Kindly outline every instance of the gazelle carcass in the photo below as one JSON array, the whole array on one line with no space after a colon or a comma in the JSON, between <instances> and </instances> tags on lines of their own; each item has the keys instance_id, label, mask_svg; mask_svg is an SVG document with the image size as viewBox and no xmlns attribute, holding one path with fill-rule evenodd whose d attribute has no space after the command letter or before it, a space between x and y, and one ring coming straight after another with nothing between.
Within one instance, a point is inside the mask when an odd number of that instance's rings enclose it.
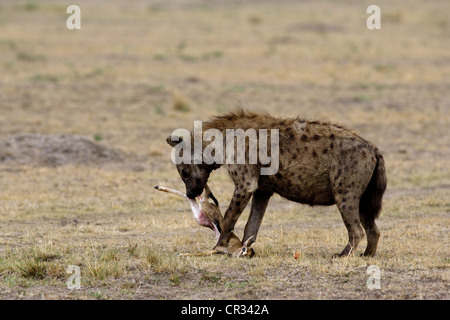
<instances>
[{"instance_id":1,"label":"gazelle carcass","mask_svg":"<svg viewBox=\"0 0 450 320\"><path fill-rule=\"evenodd\" d=\"M186 194L179 191L161 186L155 186L155 189L180 196L184 198L189 202L194 218L200 226L204 226L213 230L217 241L220 237L223 221L223 217L219 208L219 203L210 190L206 185L203 195L198 196L199 203L197 203L196 199L189 199ZM196 253L180 253L179 256L204 256L216 254L227 254L231 256L244 257L252 258L255 252L252 248L247 247L248 239L244 244L233 232L226 247L216 247L215 249L204 252Z\"/></svg>"}]
</instances>

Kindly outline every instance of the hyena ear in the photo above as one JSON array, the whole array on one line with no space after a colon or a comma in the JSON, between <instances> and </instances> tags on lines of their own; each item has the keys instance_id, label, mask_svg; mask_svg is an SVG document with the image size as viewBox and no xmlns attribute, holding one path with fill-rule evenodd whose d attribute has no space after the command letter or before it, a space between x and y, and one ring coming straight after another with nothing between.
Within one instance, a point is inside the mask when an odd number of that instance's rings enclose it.
<instances>
[{"instance_id":1,"label":"hyena ear","mask_svg":"<svg viewBox=\"0 0 450 320\"><path fill-rule=\"evenodd\" d=\"M166 139L167 143L171 146L174 147L179 143L183 141L183 137L174 135L172 137L172 135L166 138L168 139Z\"/></svg>"},{"instance_id":2,"label":"hyena ear","mask_svg":"<svg viewBox=\"0 0 450 320\"><path fill-rule=\"evenodd\" d=\"M205 167L208 172L212 172L212 171L220 168L221 166L221 165L216 163L213 158L212 158L208 155L207 154L203 154L203 162L205 163Z\"/></svg>"},{"instance_id":3,"label":"hyena ear","mask_svg":"<svg viewBox=\"0 0 450 320\"><path fill-rule=\"evenodd\" d=\"M222 165L214 163L208 166L209 171L211 171L219 169L221 166Z\"/></svg>"}]
</instances>

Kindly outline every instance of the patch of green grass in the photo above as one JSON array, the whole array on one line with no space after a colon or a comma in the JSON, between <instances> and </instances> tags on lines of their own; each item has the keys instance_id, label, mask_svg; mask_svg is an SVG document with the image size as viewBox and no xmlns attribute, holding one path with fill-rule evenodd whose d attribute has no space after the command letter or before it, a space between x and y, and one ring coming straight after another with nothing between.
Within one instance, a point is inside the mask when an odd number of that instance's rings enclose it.
<instances>
[{"instance_id":1,"label":"patch of green grass","mask_svg":"<svg viewBox=\"0 0 450 320\"><path fill-rule=\"evenodd\" d=\"M353 54L354 54L358 53L359 49L357 44L351 41L345 41L343 45Z\"/></svg>"},{"instance_id":2,"label":"patch of green grass","mask_svg":"<svg viewBox=\"0 0 450 320\"><path fill-rule=\"evenodd\" d=\"M176 50L179 52L183 51L186 47L187 46L185 41L180 41L176 46Z\"/></svg>"},{"instance_id":3,"label":"patch of green grass","mask_svg":"<svg viewBox=\"0 0 450 320\"><path fill-rule=\"evenodd\" d=\"M179 286L181 282L180 278L178 274L172 273L174 274L169 275L169 278L168 278L172 286Z\"/></svg>"},{"instance_id":4,"label":"patch of green grass","mask_svg":"<svg viewBox=\"0 0 450 320\"><path fill-rule=\"evenodd\" d=\"M182 52L181 51L178 53L178 57L182 60L186 62L191 62L206 61L208 60L221 58L224 54L223 51L217 50L215 51L207 52L203 54L199 55L193 55Z\"/></svg>"},{"instance_id":5,"label":"patch of green grass","mask_svg":"<svg viewBox=\"0 0 450 320\"><path fill-rule=\"evenodd\" d=\"M93 137L95 141L102 141L103 140L103 136L102 136L99 134L95 134Z\"/></svg>"},{"instance_id":6,"label":"patch of green grass","mask_svg":"<svg viewBox=\"0 0 450 320\"><path fill-rule=\"evenodd\" d=\"M221 103L219 103L216 107L216 112L219 113L225 113L229 111L229 107Z\"/></svg>"},{"instance_id":7,"label":"patch of green grass","mask_svg":"<svg viewBox=\"0 0 450 320\"><path fill-rule=\"evenodd\" d=\"M30 12L41 11L64 14L68 5L68 4L50 3L43 1L35 1L31 0L16 6L14 7L18 10Z\"/></svg>"},{"instance_id":8,"label":"patch of green grass","mask_svg":"<svg viewBox=\"0 0 450 320\"><path fill-rule=\"evenodd\" d=\"M163 10L163 8L161 4L152 4L148 6L148 11L151 13L155 13L159 12Z\"/></svg>"},{"instance_id":9,"label":"patch of green grass","mask_svg":"<svg viewBox=\"0 0 450 320\"><path fill-rule=\"evenodd\" d=\"M34 82L58 82L60 79L60 77L55 75L45 74L38 74L31 77L30 80Z\"/></svg>"},{"instance_id":10,"label":"patch of green grass","mask_svg":"<svg viewBox=\"0 0 450 320\"><path fill-rule=\"evenodd\" d=\"M39 4L37 2L33 1L29 1L25 3L24 2L23 8L24 10L29 11L35 11L39 8Z\"/></svg>"},{"instance_id":11,"label":"patch of green grass","mask_svg":"<svg viewBox=\"0 0 450 320\"><path fill-rule=\"evenodd\" d=\"M102 74L103 74L103 69L101 68L95 68L90 71L91 72L86 73L84 77L90 79L88 78L93 78Z\"/></svg>"},{"instance_id":12,"label":"patch of green grass","mask_svg":"<svg viewBox=\"0 0 450 320\"><path fill-rule=\"evenodd\" d=\"M202 55L202 59L206 60L218 58L222 57L224 55L223 51L217 50L215 51L209 52Z\"/></svg>"},{"instance_id":13,"label":"patch of green grass","mask_svg":"<svg viewBox=\"0 0 450 320\"><path fill-rule=\"evenodd\" d=\"M93 292L89 293L89 296L94 299L99 300L104 300L106 299L106 295L103 293L99 291L100 292Z\"/></svg>"},{"instance_id":14,"label":"patch of green grass","mask_svg":"<svg viewBox=\"0 0 450 320\"><path fill-rule=\"evenodd\" d=\"M374 68L377 72L384 73L395 70L393 69L396 67L390 64L378 64L374 66Z\"/></svg>"},{"instance_id":15,"label":"patch of green grass","mask_svg":"<svg viewBox=\"0 0 450 320\"><path fill-rule=\"evenodd\" d=\"M365 82L358 82L354 85L357 87L361 89L369 89L371 87L371 83Z\"/></svg>"},{"instance_id":16,"label":"patch of green grass","mask_svg":"<svg viewBox=\"0 0 450 320\"><path fill-rule=\"evenodd\" d=\"M162 107L160 103L159 103L155 105L155 113L159 115L165 115L164 109Z\"/></svg>"},{"instance_id":17,"label":"patch of green grass","mask_svg":"<svg viewBox=\"0 0 450 320\"><path fill-rule=\"evenodd\" d=\"M9 48L10 50L15 51L17 50L17 45L15 41L11 39L3 39L1 40L0 41L0 46L5 46Z\"/></svg>"},{"instance_id":18,"label":"patch of green grass","mask_svg":"<svg viewBox=\"0 0 450 320\"><path fill-rule=\"evenodd\" d=\"M245 86L239 85L235 85L231 86L228 90L235 92L245 92L246 88Z\"/></svg>"},{"instance_id":19,"label":"patch of green grass","mask_svg":"<svg viewBox=\"0 0 450 320\"><path fill-rule=\"evenodd\" d=\"M203 281L215 283L221 280L221 275L216 273L205 271L203 271L201 277L201 281Z\"/></svg>"},{"instance_id":20,"label":"patch of green grass","mask_svg":"<svg viewBox=\"0 0 450 320\"><path fill-rule=\"evenodd\" d=\"M149 90L151 94L152 93L160 93L164 91L165 90L165 86L163 85L154 85L156 86L151 86Z\"/></svg>"},{"instance_id":21,"label":"patch of green grass","mask_svg":"<svg viewBox=\"0 0 450 320\"><path fill-rule=\"evenodd\" d=\"M10 61L5 62L3 63L3 67L6 69L12 69L14 67L14 63Z\"/></svg>"},{"instance_id":22,"label":"patch of green grass","mask_svg":"<svg viewBox=\"0 0 450 320\"><path fill-rule=\"evenodd\" d=\"M359 94L355 96L354 99L359 102L367 102L371 100L371 97L367 95L361 94Z\"/></svg>"},{"instance_id":23,"label":"patch of green grass","mask_svg":"<svg viewBox=\"0 0 450 320\"><path fill-rule=\"evenodd\" d=\"M16 58L19 60L29 62L42 62L46 60L46 57L43 55L37 55L28 53L28 52L21 51L16 54Z\"/></svg>"},{"instance_id":24,"label":"patch of green grass","mask_svg":"<svg viewBox=\"0 0 450 320\"><path fill-rule=\"evenodd\" d=\"M154 55L153 56L154 60L160 61L164 61L167 60L167 56L166 54L158 53Z\"/></svg>"},{"instance_id":25,"label":"patch of green grass","mask_svg":"<svg viewBox=\"0 0 450 320\"><path fill-rule=\"evenodd\" d=\"M252 285L252 282L250 281L242 281L234 282L228 281L225 283L225 287L232 289L239 288L244 288L250 285Z\"/></svg>"},{"instance_id":26,"label":"patch of green grass","mask_svg":"<svg viewBox=\"0 0 450 320\"><path fill-rule=\"evenodd\" d=\"M137 249L138 245L137 243L133 245L129 244L127 250L130 256L136 256L137 254Z\"/></svg>"},{"instance_id":27,"label":"patch of green grass","mask_svg":"<svg viewBox=\"0 0 450 320\"><path fill-rule=\"evenodd\" d=\"M198 57L192 55L184 54L179 54L178 57L182 60L186 62L197 62L199 60Z\"/></svg>"}]
</instances>

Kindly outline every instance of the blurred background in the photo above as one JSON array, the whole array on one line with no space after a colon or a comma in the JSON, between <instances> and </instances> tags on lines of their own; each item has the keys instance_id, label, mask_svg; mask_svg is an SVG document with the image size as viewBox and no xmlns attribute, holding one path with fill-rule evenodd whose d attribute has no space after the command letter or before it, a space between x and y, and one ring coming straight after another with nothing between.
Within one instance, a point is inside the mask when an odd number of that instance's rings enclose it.
<instances>
[{"instance_id":1,"label":"blurred background","mask_svg":"<svg viewBox=\"0 0 450 320\"><path fill-rule=\"evenodd\" d=\"M432 137L442 135L449 105L449 6L447 1L409 1L407 5L402 1L380 1L382 20L381 30L368 30L366 26L368 1L275 1L76 1L81 10L81 30L68 30L66 26L68 1L0 1L0 109L0 137L26 132L53 133L70 133L101 137L113 145L139 153L158 153L161 147L155 140L160 140L174 128L191 127L193 119L203 119L210 115L224 112L238 105L255 110L265 110L281 116L297 115L339 122L358 130L375 142L389 146L391 137L414 132L429 135L429 140L423 142L440 143ZM431 146L413 145L420 150ZM412 146L404 141L402 150Z\"/></svg>"},{"instance_id":2,"label":"blurred background","mask_svg":"<svg viewBox=\"0 0 450 320\"><path fill-rule=\"evenodd\" d=\"M170 160L170 148L164 140L175 128L192 128L194 120L205 120L210 116L227 112L237 106L282 117L296 116L339 123L356 131L379 147L385 157L389 180L383 215L387 242L413 232L397 250L384 244L380 254L387 259L403 254L412 254L412 248L422 248L424 257L410 255L409 265L432 268L449 262L441 258L448 242L448 214L450 210L450 149L448 128L450 123L450 5L448 0L310 1L224 1L212 0L142 1L75 1L0 0L0 191L0 240L4 248L20 248L24 244L45 251L56 251L61 265L79 262L75 250L85 252L85 257L96 257L89 248L105 245L128 248L129 243L139 243L150 234L157 235L170 245L167 228L177 236L176 249L192 250L193 243L181 237L194 227L185 202L155 193L152 186L159 184L183 190L183 185ZM306 221L319 229L324 222L316 216L318 212L342 230L342 238L332 243L333 249L324 248L324 256L344 244L345 232L336 209L304 209L302 218L298 215L298 205L274 197L266 217L266 236L288 222L293 227ZM224 172L217 172L212 178L214 191L225 210L233 186ZM367 8L371 3L381 7L381 30L370 30L366 28ZM68 30L66 8L73 3L81 8L81 30ZM13 256L0 261L0 272L21 278ZM403 268L403 262L388 260L387 266ZM47 243L70 243L75 247L53 247ZM280 211L297 212L291 216L272 215ZM206 237L200 246L210 247L213 241ZM278 247L290 257L293 248ZM112 276L130 275L124 266L122 272ZM307 244L308 238L294 242Z\"/></svg>"}]
</instances>

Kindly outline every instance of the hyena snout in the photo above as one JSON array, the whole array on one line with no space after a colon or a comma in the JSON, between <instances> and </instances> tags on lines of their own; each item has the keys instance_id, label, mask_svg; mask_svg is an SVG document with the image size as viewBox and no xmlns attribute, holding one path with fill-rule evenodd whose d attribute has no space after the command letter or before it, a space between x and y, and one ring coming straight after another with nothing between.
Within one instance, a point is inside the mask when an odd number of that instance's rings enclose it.
<instances>
[{"instance_id":1,"label":"hyena snout","mask_svg":"<svg viewBox=\"0 0 450 320\"><path fill-rule=\"evenodd\" d=\"M203 190L203 188L202 186L198 186L190 187L186 186L186 194L189 199L194 199L202 194Z\"/></svg>"},{"instance_id":2,"label":"hyena snout","mask_svg":"<svg viewBox=\"0 0 450 320\"><path fill-rule=\"evenodd\" d=\"M206 186L208 177L200 177L194 178L196 177L191 176L191 178L186 180L185 182L186 190L186 194L188 198L193 199L201 195L203 192Z\"/></svg>"}]
</instances>

